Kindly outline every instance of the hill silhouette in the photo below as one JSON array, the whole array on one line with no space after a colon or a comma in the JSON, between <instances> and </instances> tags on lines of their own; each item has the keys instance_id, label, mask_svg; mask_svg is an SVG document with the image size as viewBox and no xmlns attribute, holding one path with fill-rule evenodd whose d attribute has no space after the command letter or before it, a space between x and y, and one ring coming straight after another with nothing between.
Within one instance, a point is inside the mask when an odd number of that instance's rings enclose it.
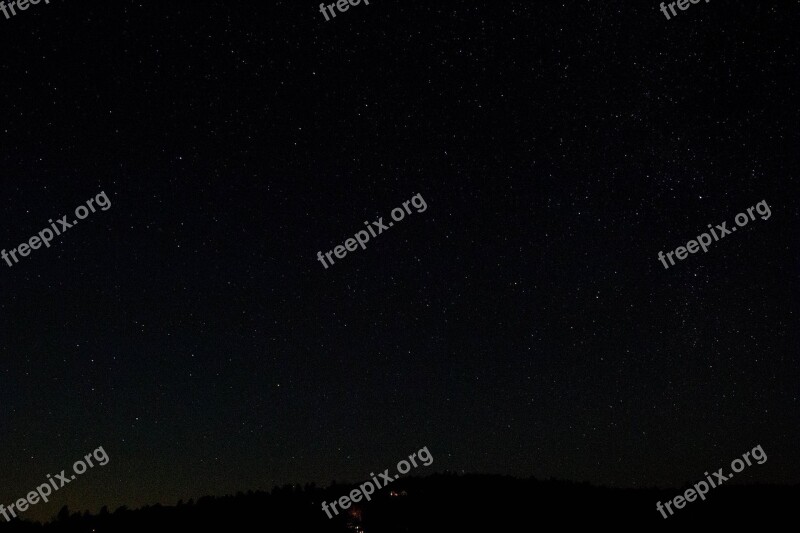
<instances>
[{"instance_id":1,"label":"hill silhouette","mask_svg":"<svg viewBox=\"0 0 800 533\"><path fill-rule=\"evenodd\" d=\"M401 479L376 493L370 502L357 503L344 514L328 519L321 509L321 501L332 501L348 493L355 485L335 483L324 489L313 485L277 487L270 492L256 491L221 497L206 497L172 506L155 505L133 510L122 507L112 512L104 508L98 514L72 513L65 507L47 525L16 520L0 524L0 533L33 532L93 532L136 533L146 530L203 530L209 528L225 531L361 532L365 533L467 531L497 531L498 527L519 528L556 525L647 525L669 527L690 525L694 526L761 525L792 518L792 504L800 494L800 486L723 486L711 491L706 500L689 503L666 520L656 511L656 501L665 502L680 493L679 489L617 489L553 480L520 479L504 476L470 474L460 475L444 473L422 478Z\"/></svg>"}]
</instances>

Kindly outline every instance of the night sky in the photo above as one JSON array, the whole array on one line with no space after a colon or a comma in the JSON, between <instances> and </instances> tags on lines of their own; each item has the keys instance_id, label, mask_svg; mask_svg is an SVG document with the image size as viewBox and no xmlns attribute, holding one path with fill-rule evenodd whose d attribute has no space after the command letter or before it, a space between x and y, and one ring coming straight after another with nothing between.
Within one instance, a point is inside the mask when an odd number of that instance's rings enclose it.
<instances>
[{"instance_id":1,"label":"night sky","mask_svg":"<svg viewBox=\"0 0 800 533\"><path fill-rule=\"evenodd\" d=\"M452 471L560 478L623 487L680 486L760 445L770 460L741 474L740 483L800 482L798 167L798 4L794 2L702 2L666 21L656 1L582 2L373 0L326 22L315 2L52 1L0 21L0 171L2 194L0 246L9 251L104 190L112 203L11 267L0 261L0 503L11 503L101 445L111 458L22 516L47 520L65 503L73 510L131 507L303 482L360 481L427 445L435 463L413 474ZM772 212L666 271L656 258L764 199ZM427 205L326 270L316 259L417 193Z\"/></svg>"}]
</instances>

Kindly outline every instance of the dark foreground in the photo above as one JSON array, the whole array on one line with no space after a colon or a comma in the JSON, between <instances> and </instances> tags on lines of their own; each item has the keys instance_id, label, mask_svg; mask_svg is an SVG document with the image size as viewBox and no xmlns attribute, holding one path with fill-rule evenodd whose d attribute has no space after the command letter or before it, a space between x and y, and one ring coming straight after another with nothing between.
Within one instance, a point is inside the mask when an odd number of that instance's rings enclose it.
<instances>
[{"instance_id":1,"label":"dark foreground","mask_svg":"<svg viewBox=\"0 0 800 533\"><path fill-rule=\"evenodd\" d=\"M497 531L501 527L514 527L510 531L560 524L589 526L607 524L615 526L659 525L665 528L708 526L776 525L794 518L793 506L800 495L800 486L789 487L781 486L720 487L708 493L706 501L695 500L665 520L656 509L656 502L670 500L679 490L611 489L554 481L521 480L507 477L476 475L459 476L445 474L400 480L375 494L371 502L350 508L347 515L328 519L320 507L323 500L330 502L348 493L352 486L342 485L321 489L312 486L275 488L271 493L257 492L217 498L207 497L174 506L154 506L136 510L121 508L111 513L104 510L97 515L70 513L63 508L53 523L43 525L24 522L0 523L0 533L25 531L117 533L149 531L187 531L213 529L228 532L246 531L271 532L421 532Z\"/></svg>"}]
</instances>

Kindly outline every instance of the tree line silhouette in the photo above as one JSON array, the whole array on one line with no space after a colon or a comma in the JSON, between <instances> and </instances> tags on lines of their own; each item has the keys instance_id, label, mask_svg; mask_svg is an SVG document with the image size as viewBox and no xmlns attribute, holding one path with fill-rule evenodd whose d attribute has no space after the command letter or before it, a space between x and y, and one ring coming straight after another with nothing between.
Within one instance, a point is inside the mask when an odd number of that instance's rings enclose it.
<instances>
[{"instance_id":1,"label":"tree line silhouette","mask_svg":"<svg viewBox=\"0 0 800 533\"><path fill-rule=\"evenodd\" d=\"M705 501L693 501L665 520L656 510L656 502L670 500L680 493L680 489L616 489L555 480L520 479L506 476L444 473L421 478L404 478L375 493L370 502L361 502L330 520L321 509L321 501L331 501L347 494L357 485L334 483L323 489L312 484L277 487L270 492L256 491L221 497L208 496L167 506L158 504L134 510L123 506L111 512L105 507L97 514L71 512L65 505L50 522L44 524L18 520L0 523L0 533L34 532L41 533L137 533L148 530L200 530L210 528L226 532L354 532L367 533L497 531L502 528L515 531L534 526L579 525L662 525L671 529L674 525L743 526L763 526L793 518L792 504L800 494L800 486L722 486L711 492Z\"/></svg>"}]
</instances>

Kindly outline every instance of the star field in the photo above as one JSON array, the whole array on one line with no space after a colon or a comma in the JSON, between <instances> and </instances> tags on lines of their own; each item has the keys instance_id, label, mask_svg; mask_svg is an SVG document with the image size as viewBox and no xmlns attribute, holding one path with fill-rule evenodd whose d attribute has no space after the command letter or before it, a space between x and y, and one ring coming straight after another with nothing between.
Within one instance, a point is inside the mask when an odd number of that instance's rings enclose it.
<instances>
[{"instance_id":1,"label":"star field","mask_svg":"<svg viewBox=\"0 0 800 533\"><path fill-rule=\"evenodd\" d=\"M65 503L74 509L143 505L294 483L352 480L426 445L435 458L434 471L501 473L627 487L677 486L761 443L771 460L748 474L747 482L796 483L800 474L798 394L797 5L775 2L706 3L667 22L654 2L444 3L375 1L326 23L313 4L283 1L237 5L216 1L166 4L55 2L0 22L0 126L3 202L0 246L11 249L103 189L113 204L11 268L0 262L0 479L0 502L12 501L99 445L111 458L25 517L47 520ZM314 258L418 192L429 206L326 270ZM666 271L656 257L764 199L773 213Z\"/></svg>"}]
</instances>

